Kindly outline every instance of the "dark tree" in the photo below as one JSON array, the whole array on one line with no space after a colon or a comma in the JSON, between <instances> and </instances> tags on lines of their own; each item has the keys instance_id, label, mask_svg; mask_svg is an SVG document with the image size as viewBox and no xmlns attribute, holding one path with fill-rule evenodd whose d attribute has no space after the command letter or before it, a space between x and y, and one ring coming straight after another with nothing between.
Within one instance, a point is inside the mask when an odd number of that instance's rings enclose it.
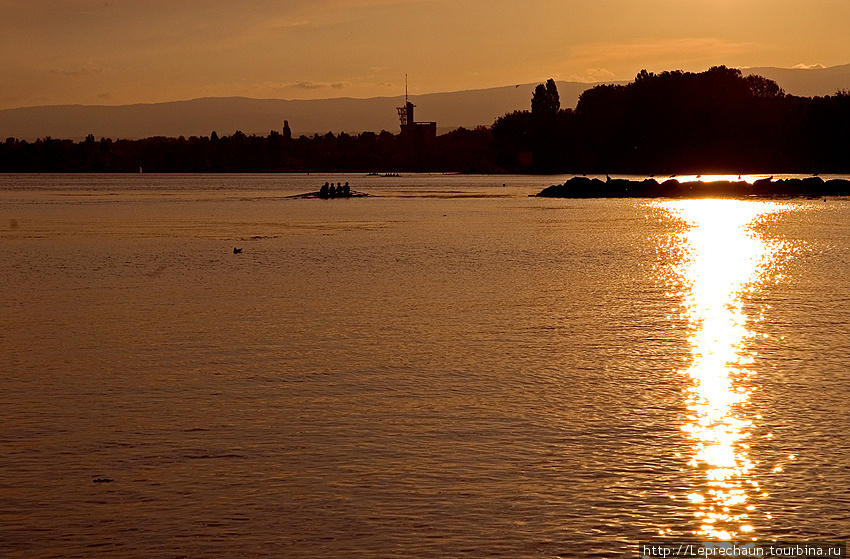
<instances>
[{"instance_id":1,"label":"dark tree","mask_svg":"<svg viewBox=\"0 0 850 559\"><path fill-rule=\"evenodd\" d=\"M528 171L533 162L531 136L532 132L531 115L530 111L515 111L498 118L492 126L492 134L496 161L500 168L509 172L523 172Z\"/></svg>"},{"instance_id":2,"label":"dark tree","mask_svg":"<svg viewBox=\"0 0 850 559\"><path fill-rule=\"evenodd\" d=\"M775 165L787 165L788 159L783 157L781 124L786 96L773 81L754 76L743 77L740 70L719 66L702 73L666 72L656 75L642 70L632 84L621 86L609 85L592 88L581 95L576 111L588 141L588 170L599 172L687 172L780 170Z\"/></svg>"},{"instance_id":3,"label":"dark tree","mask_svg":"<svg viewBox=\"0 0 850 559\"><path fill-rule=\"evenodd\" d=\"M566 167L573 154L570 147L573 143L570 128L573 121L572 111L560 109L560 99L554 79L549 79L546 83L537 85L531 100L531 111L516 111L499 118L493 125L494 148L496 160L502 168L509 171L545 173L557 171Z\"/></svg>"},{"instance_id":4,"label":"dark tree","mask_svg":"<svg viewBox=\"0 0 850 559\"><path fill-rule=\"evenodd\" d=\"M536 88L531 101L531 111L533 115L549 116L557 114L560 109L560 100L556 85L553 79L550 78L545 84L539 84Z\"/></svg>"}]
</instances>

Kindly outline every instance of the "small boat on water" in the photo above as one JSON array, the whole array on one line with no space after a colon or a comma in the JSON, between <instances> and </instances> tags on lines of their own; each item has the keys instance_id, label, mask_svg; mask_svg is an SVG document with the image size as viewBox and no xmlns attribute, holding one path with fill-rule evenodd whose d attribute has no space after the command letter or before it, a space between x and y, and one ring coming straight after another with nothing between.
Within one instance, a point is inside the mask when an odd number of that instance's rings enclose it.
<instances>
[{"instance_id":1,"label":"small boat on water","mask_svg":"<svg viewBox=\"0 0 850 559\"><path fill-rule=\"evenodd\" d=\"M331 183L326 182L319 191L293 196L295 198L314 198L329 199L342 198L365 197L369 194L351 190L348 181L344 185L339 183L335 186Z\"/></svg>"}]
</instances>

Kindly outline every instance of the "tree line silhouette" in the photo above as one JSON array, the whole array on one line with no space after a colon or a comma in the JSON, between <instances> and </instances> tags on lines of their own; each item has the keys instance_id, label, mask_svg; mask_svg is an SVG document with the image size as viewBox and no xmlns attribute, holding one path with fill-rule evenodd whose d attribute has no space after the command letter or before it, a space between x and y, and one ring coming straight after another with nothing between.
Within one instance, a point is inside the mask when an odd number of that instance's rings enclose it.
<instances>
[{"instance_id":1,"label":"tree line silhouette","mask_svg":"<svg viewBox=\"0 0 850 559\"><path fill-rule=\"evenodd\" d=\"M139 172L253 172L371 171L432 171L493 172L493 165L487 158L491 152L489 129L481 127L474 130L460 128L442 136L425 146L413 146L398 136L386 131L377 134L371 131L352 136L346 133L293 137L272 130L268 136L247 135L239 131L229 136L218 136L215 131L208 137L154 137L138 140L95 139L91 134L82 142L49 138L29 142L8 138L0 147L0 172Z\"/></svg>"},{"instance_id":2,"label":"tree line silhouette","mask_svg":"<svg viewBox=\"0 0 850 559\"><path fill-rule=\"evenodd\" d=\"M762 172L847 172L850 168L850 92L840 91L833 96L809 98L786 95L776 83L760 76L743 76L740 70L718 66L701 73L690 73L678 71L655 74L641 71L633 82L626 85L600 85L583 92L575 109L559 109L552 79L535 91L535 97L549 98L532 104L532 111L515 111L498 119L492 128L499 164L514 171L539 172L605 173Z\"/></svg>"},{"instance_id":3,"label":"tree line silhouette","mask_svg":"<svg viewBox=\"0 0 850 559\"><path fill-rule=\"evenodd\" d=\"M642 70L631 84L598 85L583 92L575 109L562 109L554 79L537 86L531 100L531 110L514 111L497 119L490 127L460 128L425 143L385 131L350 135L345 133L292 137L288 124L264 137L237 132L228 136L177 138L156 137L139 140L95 139L91 134L82 142L46 138L30 142L8 138L0 147L0 172L136 172L140 168L152 172L399 171L557 173L648 173L727 172L850 172L850 92L840 91L831 96L809 98L786 95L775 82L756 75L743 76L740 70L719 66L700 73L677 71L654 74Z\"/></svg>"}]
</instances>

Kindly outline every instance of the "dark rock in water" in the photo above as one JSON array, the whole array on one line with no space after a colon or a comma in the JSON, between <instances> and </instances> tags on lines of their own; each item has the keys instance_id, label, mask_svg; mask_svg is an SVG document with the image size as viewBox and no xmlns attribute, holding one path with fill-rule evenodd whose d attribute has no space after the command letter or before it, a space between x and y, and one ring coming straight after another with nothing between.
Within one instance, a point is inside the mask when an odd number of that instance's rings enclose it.
<instances>
[{"instance_id":1,"label":"dark rock in water","mask_svg":"<svg viewBox=\"0 0 850 559\"><path fill-rule=\"evenodd\" d=\"M850 180L842 179L832 179L825 182L824 187L824 195L837 196L850 196Z\"/></svg>"},{"instance_id":2,"label":"dark rock in water","mask_svg":"<svg viewBox=\"0 0 850 559\"><path fill-rule=\"evenodd\" d=\"M590 179L586 177L573 177L562 185L553 185L540 192L537 196L546 197L580 198L591 197L604 197L599 195L605 187L605 183L598 179Z\"/></svg>"},{"instance_id":3,"label":"dark rock in water","mask_svg":"<svg viewBox=\"0 0 850 559\"><path fill-rule=\"evenodd\" d=\"M674 197L680 192L681 186L680 182L676 179L671 178L666 180L660 185L659 192L659 197Z\"/></svg>"},{"instance_id":4,"label":"dark rock in water","mask_svg":"<svg viewBox=\"0 0 850 559\"><path fill-rule=\"evenodd\" d=\"M825 182L819 177L810 177L803 179L793 179L775 180L771 177L757 180L752 184L745 181L714 181L710 182L696 181L681 183L675 179L669 179L660 184L653 178L637 181L621 179L610 179L605 182L585 177L573 177L561 185L552 185L536 195L544 197L579 198L602 198L625 197L663 198L748 197L793 197L850 196L850 181L843 179L835 179Z\"/></svg>"},{"instance_id":5,"label":"dark rock in water","mask_svg":"<svg viewBox=\"0 0 850 559\"><path fill-rule=\"evenodd\" d=\"M757 179L753 184L753 194L758 195L765 196L770 194L773 189L772 178Z\"/></svg>"},{"instance_id":6,"label":"dark rock in water","mask_svg":"<svg viewBox=\"0 0 850 559\"><path fill-rule=\"evenodd\" d=\"M566 184L562 185L552 185L543 189L543 190L535 196L542 197L568 197L567 194Z\"/></svg>"},{"instance_id":7,"label":"dark rock in water","mask_svg":"<svg viewBox=\"0 0 850 559\"><path fill-rule=\"evenodd\" d=\"M611 179L605 182L605 191L615 195L620 194L624 196L633 191L633 182L623 179Z\"/></svg>"},{"instance_id":8,"label":"dark rock in water","mask_svg":"<svg viewBox=\"0 0 850 559\"><path fill-rule=\"evenodd\" d=\"M822 191L823 190L824 182L820 177L811 177L801 180L804 188L813 190Z\"/></svg>"}]
</instances>

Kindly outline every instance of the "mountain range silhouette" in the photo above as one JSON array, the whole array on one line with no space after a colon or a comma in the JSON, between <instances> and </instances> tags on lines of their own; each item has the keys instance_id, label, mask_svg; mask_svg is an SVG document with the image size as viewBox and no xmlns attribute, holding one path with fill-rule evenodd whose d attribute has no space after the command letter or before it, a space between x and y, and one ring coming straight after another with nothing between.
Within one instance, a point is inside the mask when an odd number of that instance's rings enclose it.
<instances>
[{"instance_id":1,"label":"mountain range silhouette","mask_svg":"<svg viewBox=\"0 0 850 559\"><path fill-rule=\"evenodd\" d=\"M9 137L30 141L46 137L80 140L91 134L97 137L136 139L152 137L206 136L215 130L222 136L238 132L267 135L271 130L281 130L284 120L289 120L294 136L346 132L352 134L368 131L379 132L383 129L397 134L399 125L396 108L403 104L404 96L363 99L345 98L309 100L253 99L241 97L206 98L160 103L111 106L55 105L0 110L0 140ZM437 122L439 134L461 127L489 126L500 116L526 107L537 82L486 89L417 95L412 97L419 119ZM850 64L827 68L809 69L747 68L742 73L760 75L777 82L788 94L809 97L831 95L840 89L850 89ZM581 93L597 84L556 81L563 107L575 107Z\"/></svg>"}]
</instances>

